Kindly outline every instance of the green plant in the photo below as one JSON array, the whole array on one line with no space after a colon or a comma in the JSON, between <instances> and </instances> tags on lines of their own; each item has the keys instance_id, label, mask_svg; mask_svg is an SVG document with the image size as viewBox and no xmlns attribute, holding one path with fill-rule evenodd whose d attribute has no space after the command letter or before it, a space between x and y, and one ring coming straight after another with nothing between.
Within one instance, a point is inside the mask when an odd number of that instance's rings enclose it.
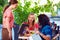
<instances>
[{"instance_id":1,"label":"green plant","mask_svg":"<svg viewBox=\"0 0 60 40\"><path fill-rule=\"evenodd\" d=\"M0 7L0 25L2 22L2 15L3 11L2 13L3 9L1 5Z\"/></svg>"}]
</instances>

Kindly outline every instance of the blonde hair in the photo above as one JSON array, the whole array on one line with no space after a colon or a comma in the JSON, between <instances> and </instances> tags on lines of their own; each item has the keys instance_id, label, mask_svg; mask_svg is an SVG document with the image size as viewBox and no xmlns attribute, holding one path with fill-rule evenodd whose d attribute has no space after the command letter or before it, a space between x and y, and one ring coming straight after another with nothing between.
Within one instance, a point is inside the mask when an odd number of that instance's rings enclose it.
<instances>
[{"instance_id":1,"label":"blonde hair","mask_svg":"<svg viewBox=\"0 0 60 40\"><path fill-rule=\"evenodd\" d=\"M34 21L33 19L32 25L34 25L35 21L35 14L34 13L30 13L28 17L31 15L34 15ZM29 21L28 19L28 23L29 25Z\"/></svg>"}]
</instances>

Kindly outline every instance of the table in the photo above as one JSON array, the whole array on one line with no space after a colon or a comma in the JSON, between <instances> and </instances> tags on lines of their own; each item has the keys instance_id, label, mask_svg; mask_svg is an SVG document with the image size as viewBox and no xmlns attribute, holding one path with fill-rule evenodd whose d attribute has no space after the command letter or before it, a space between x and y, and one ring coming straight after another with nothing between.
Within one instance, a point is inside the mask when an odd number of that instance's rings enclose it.
<instances>
[{"instance_id":1,"label":"table","mask_svg":"<svg viewBox=\"0 0 60 40\"><path fill-rule=\"evenodd\" d=\"M32 36L26 37L22 36L20 37L19 35L19 40L22 39L23 40L27 39L25 40L42 40L42 38L37 34L33 34Z\"/></svg>"},{"instance_id":2,"label":"table","mask_svg":"<svg viewBox=\"0 0 60 40\"><path fill-rule=\"evenodd\" d=\"M21 40L21 39L24 40L26 40L24 39L28 40L29 37L19 36L18 39Z\"/></svg>"}]
</instances>

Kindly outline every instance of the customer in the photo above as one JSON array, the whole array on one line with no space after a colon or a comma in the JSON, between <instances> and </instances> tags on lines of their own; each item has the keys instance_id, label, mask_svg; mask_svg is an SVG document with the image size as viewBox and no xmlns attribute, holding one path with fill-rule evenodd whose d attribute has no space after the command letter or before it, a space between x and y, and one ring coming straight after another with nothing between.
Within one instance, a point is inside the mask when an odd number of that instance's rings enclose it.
<instances>
[{"instance_id":1,"label":"customer","mask_svg":"<svg viewBox=\"0 0 60 40\"><path fill-rule=\"evenodd\" d=\"M39 33L40 37L41 35L42 40L52 40L52 30L50 24L50 22L48 21L50 21L48 17L44 14L40 14L38 17L38 21L40 26L42 27L40 29L39 27L39 32L36 33Z\"/></svg>"},{"instance_id":2,"label":"customer","mask_svg":"<svg viewBox=\"0 0 60 40\"><path fill-rule=\"evenodd\" d=\"M22 23L24 24L28 24L29 26L29 30L31 31L33 31L36 30L34 31L38 30L39 26L38 23L35 22L35 14L34 13L30 13L28 16L28 18L27 22Z\"/></svg>"},{"instance_id":3,"label":"customer","mask_svg":"<svg viewBox=\"0 0 60 40\"><path fill-rule=\"evenodd\" d=\"M13 26L14 36L14 40L18 40L18 31L20 26L16 23L14 21L14 28Z\"/></svg>"},{"instance_id":4,"label":"customer","mask_svg":"<svg viewBox=\"0 0 60 40\"><path fill-rule=\"evenodd\" d=\"M29 28L28 30L29 26L26 24L22 24L22 25L19 31L19 35L22 36L29 36L30 35L29 32Z\"/></svg>"},{"instance_id":5,"label":"customer","mask_svg":"<svg viewBox=\"0 0 60 40\"><path fill-rule=\"evenodd\" d=\"M52 36L53 40L56 40L59 36L59 31L57 27L58 27L57 24L54 24L53 31L52 32Z\"/></svg>"}]
</instances>

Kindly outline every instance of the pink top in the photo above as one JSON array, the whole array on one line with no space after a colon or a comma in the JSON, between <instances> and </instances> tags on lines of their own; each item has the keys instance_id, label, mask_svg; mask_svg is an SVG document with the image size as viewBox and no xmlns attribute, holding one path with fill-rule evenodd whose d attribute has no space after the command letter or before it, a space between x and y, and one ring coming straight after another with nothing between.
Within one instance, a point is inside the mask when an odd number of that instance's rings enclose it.
<instances>
[{"instance_id":1,"label":"pink top","mask_svg":"<svg viewBox=\"0 0 60 40\"><path fill-rule=\"evenodd\" d=\"M3 27L7 28L5 27L8 25L11 29L13 27L14 21L14 17L11 9L8 8L8 10L7 8L3 15ZM8 20L7 21L7 19L8 19Z\"/></svg>"},{"instance_id":2,"label":"pink top","mask_svg":"<svg viewBox=\"0 0 60 40\"><path fill-rule=\"evenodd\" d=\"M36 24L34 24L34 26L29 28L29 30L34 30L36 27L36 29L40 27L39 26L36 22Z\"/></svg>"},{"instance_id":3,"label":"pink top","mask_svg":"<svg viewBox=\"0 0 60 40\"><path fill-rule=\"evenodd\" d=\"M29 30L34 30L35 28L38 29L39 27L38 23L35 23L33 27L29 27ZM25 24L29 24L26 22L22 23Z\"/></svg>"}]
</instances>

